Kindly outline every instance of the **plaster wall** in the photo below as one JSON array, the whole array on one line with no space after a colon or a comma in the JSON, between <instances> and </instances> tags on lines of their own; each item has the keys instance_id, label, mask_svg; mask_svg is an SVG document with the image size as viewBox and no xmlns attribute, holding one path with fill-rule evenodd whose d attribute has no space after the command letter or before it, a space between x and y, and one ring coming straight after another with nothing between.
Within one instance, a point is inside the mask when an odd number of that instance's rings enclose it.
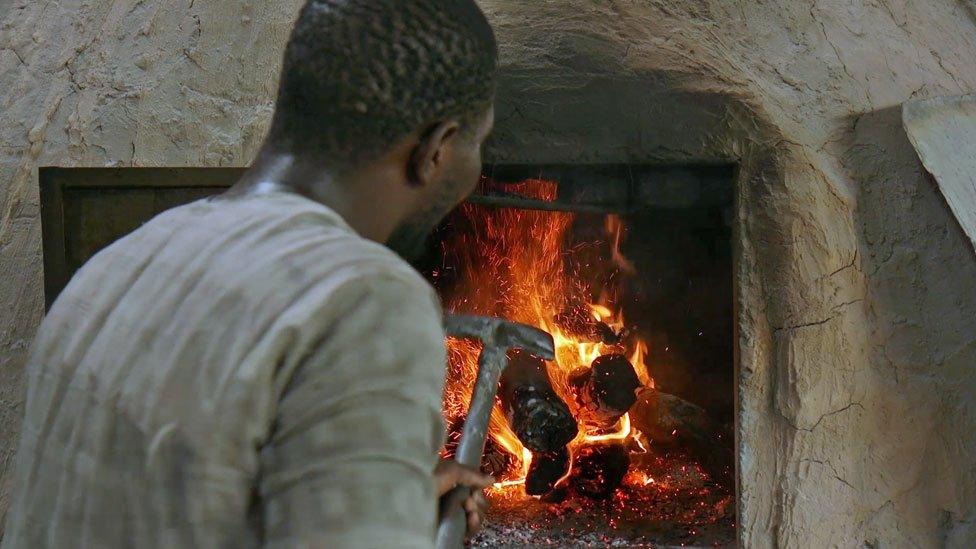
<instances>
[{"instance_id":1,"label":"plaster wall","mask_svg":"<svg viewBox=\"0 0 976 549\"><path fill-rule=\"evenodd\" d=\"M976 544L976 257L901 129L898 105L910 99L976 91L976 5L970 0L680 0L548 1L481 0L499 36L502 64L497 131L487 154L496 161L739 161L737 260L740 500L739 541L748 547L968 547ZM269 120L280 53L300 1L117 0L104 2L15 0L0 6L0 336L0 471L9 467L22 409L24 360L43 308L36 166L242 166L250 162Z\"/></svg>"}]
</instances>

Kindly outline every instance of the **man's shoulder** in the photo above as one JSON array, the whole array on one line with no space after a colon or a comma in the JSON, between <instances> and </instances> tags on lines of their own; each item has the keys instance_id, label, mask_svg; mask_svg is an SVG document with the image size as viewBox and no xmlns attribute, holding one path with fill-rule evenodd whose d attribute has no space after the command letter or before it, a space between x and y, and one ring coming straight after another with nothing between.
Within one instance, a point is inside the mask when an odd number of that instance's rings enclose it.
<instances>
[{"instance_id":1,"label":"man's shoulder","mask_svg":"<svg viewBox=\"0 0 976 549\"><path fill-rule=\"evenodd\" d=\"M325 206L300 197L277 195L272 197L258 199L243 207L262 211L276 219L273 223L281 229L261 244L261 250L249 249L246 253L251 260L265 265L260 269L269 275L260 282L262 286L273 280L304 286L315 302L316 295L328 302L342 294L356 294L365 299L380 300L393 299L408 303L420 300L432 303L439 311L440 303L433 287L414 267L386 246L360 236L336 213ZM279 215L267 209L282 209Z\"/></svg>"},{"instance_id":2,"label":"man's shoulder","mask_svg":"<svg viewBox=\"0 0 976 549\"><path fill-rule=\"evenodd\" d=\"M221 198L202 200L164 212L131 234L99 253L80 270L65 292L91 301L104 293L106 281L112 281L121 287L137 286L144 291L135 293L154 295L174 286L175 281L184 281L197 303L226 300L235 295L240 305L253 304L271 315L279 314L291 304L320 302L324 306L347 290L367 291L372 288L398 288L403 294L419 294L437 302L436 293L422 275L390 249L360 236L337 213L325 206L297 195L275 193L266 195L225 199ZM107 308L120 304L104 300Z\"/></svg>"},{"instance_id":3,"label":"man's shoulder","mask_svg":"<svg viewBox=\"0 0 976 549\"><path fill-rule=\"evenodd\" d=\"M434 304L439 309L440 303L435 290L431 285L416 269L394 252L382 245L353 235L350 239L341 259L334 272L341 273L343 291L363 295L370 299L391 300L410 303L420 300ZM328 256L335 261L335 256Z\"/></svg>"},{"instance_id":4,"label":"man's shoulder","mask_svg":"<svg viewBox=\"0 0 976 549\"><path fill-rule=\"evenodd\" d=\"M349 244L349 260L355 260L360 274L359 278L364 282L374 282L378 280L394 280L404 285L420 289L434 291L427 280L411 265L397 254L385 246L353 234Z\"/></svg>"},{"instance_id":5,"label":"man's shoulder","mask_svg":"<svg viewBox=\"0 0 976 549\"><path fill-rule=\"evenodd\" d=\"M378 277L394 277L408 284L422 288L431 288L423 276L397 254L385 246L360 236L339 214L322 204L291 193L270 193L251 197L229 200L225 211L214 215L230 217L241 221L254 220L261 228L256 231L264 236L242 235L241 239L248 244L233 251L247 257L249 261L271 263L276 268L299 265L304 269L325 276L350 271L356 274L354 278L366 281Z\"/></svg>"}]
</instances>

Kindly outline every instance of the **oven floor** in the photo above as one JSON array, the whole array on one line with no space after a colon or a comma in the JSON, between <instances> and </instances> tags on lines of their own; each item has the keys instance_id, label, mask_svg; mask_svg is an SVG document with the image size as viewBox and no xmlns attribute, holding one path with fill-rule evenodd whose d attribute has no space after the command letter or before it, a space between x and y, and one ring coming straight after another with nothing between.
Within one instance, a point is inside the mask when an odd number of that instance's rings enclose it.
<instances>
[{"instance_id":1,"label":"oven floor","mask_svg":"<svg viewBox=\"0 0 976 549\"><path fill-rule=\"evenodd\" d=\"M577 547L663 548L670 547L735 547L734 498L725 490L706 483L699 469L695 465L674 460L648 457L641 462L637 472L632 472L611 501L595 501L580 497L572 497L559 504L547 503L524 495L519 486L489 493L490 506L487 523L481 532L469 542L470 547L486 548Z\"/></svg>"}]
</instances>

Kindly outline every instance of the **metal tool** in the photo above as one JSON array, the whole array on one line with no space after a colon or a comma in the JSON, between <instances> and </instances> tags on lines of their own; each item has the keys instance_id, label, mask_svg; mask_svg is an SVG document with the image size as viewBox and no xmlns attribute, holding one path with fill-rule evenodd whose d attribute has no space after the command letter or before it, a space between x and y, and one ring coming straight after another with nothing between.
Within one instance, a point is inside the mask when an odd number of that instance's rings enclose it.
<instances>
[{"instance_id":1,"label":"metal tool","mask_svg":"<svg viewBox=\"0 0 976 549\"><path fill-rule=\"evenodd\" d=\"M550 360L555 358L554 340L550 334L538 328L497 318L467 315L446 315L445 320L445 330L448 336L462 338L480 339L483 345L478 362L478 371L459 443L455 455L455 461L468 467L478 467L484 450L489 422L501 374L507 364L507 351L515 348L524 350L541 358ZM436 549L457 549L462 547L466 526L466 514L461 504L472 494L469 487L456 487L441 499L441 519L438 527Z\"/></svg>"}]
</instances>

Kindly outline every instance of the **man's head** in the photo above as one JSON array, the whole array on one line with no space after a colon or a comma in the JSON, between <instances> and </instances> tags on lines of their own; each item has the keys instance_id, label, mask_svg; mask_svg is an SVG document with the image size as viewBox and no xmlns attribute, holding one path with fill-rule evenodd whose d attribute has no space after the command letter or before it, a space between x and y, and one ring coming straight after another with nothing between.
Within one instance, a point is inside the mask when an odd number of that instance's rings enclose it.
<instances>
[{"instance_id":1,"label":"man's head","mask_svg":"<svg viewBox=\"0 0 976 549\"><path fill-rule=\"evenodd\" d=\"M356 174L370 170L397 178L410 191L395 198L413 203L388 242L393 247L411 246L475 187L480 169L480 145L491 129L496 50L492 29L473 0L309 0L301 11L285 53L276 110L267 145L272 150L315 161L346 180L357 181ZM391 198L374 195L377 201ZM388 164L378 172L378 163Z\"/></svg>"}]
</instances>

